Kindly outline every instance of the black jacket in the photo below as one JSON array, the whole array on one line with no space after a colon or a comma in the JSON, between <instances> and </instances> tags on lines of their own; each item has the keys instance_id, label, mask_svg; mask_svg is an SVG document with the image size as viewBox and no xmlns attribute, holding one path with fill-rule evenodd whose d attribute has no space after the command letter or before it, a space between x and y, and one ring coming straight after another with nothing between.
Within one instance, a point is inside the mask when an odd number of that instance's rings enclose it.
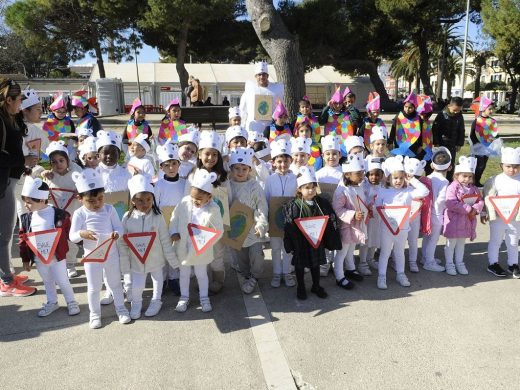
<instances>
[{"instance_id":1,"label":"black jacket","mask_svg":"<svg viewBox=\"0 0 520 390\"><path fill-rule=\"evenodd\" d=\"M19 179L25 170L25 160L22 147L23 141L23 136L20 125L13 124L6 120L0 115L0 143L5 135L5 138L5 147L0 152L0 168L10 168L9 177ZM4 127L5 129L5 134L4 133Z\"/></svg>"},{"instance_id":2,"label":"black jacket","mask_svg":"<svg viewBox=\"0 0 520 390\"><path fill-rule=\"evenodd\" d=\"M444 110L438 113L433 123L432 128L433 144L436 146L445 146L447 147L464 146L465 132L464 121L462 113L454 115L448 115L447 111Z\"/></svg>"}]
</instances>

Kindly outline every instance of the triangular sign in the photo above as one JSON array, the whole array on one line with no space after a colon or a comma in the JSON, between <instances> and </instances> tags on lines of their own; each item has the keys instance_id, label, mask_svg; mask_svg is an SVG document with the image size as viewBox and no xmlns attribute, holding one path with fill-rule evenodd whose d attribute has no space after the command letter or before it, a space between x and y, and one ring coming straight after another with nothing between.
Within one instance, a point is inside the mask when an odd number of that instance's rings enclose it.
<instances>
[{"instance_id":1,"label":"triangular sign","mask_svg":"<svg viewBox=\"0 0 520 390\"><path fill-rule=\"evenodd\" d=\"M520 195L505 195L501 196L490 196L488 197L490 201L497 213L504 222L504 223L509 224L513 219L517 213L520 205Z\"/></svg>"},{"instance_id":2,"label":"triangular sign","mask_svg":"<svg viewBox=\"0 0 520 390\"><path fill-rule=\"evenodd\" d=\"M410 212L410 216L409 218L410 222L414 221L415 219L420 213L422 205L422 200L418 199L412 199L411 209Z\"/></svg>"},{"instance_id":3,"label":"triangular sign","mask_svg":"<svg viewBox=\"0 0 520 390\"><path fill-rule=\"evenodd\" d=\"M105 262L107 258L111 248L115 241L116 240L109 237L102 241L98 240L98 244L96 248L83 258L81 260L82 263L91 262L96 262L101 263Z\"/></svg>"},{"instance_id":4,"label":"triangular sign","mask_svg":"<svg viewBox=\"0 0 520 390\"><path fill-rule=\"evenodd\" d=\"M467 194L462 196L462 199L464 203L469 205L472 206L480 199L480 195L478 194Z\"/></svg>"},{"instance_id":5,"label":"triangular sign","mask_svg":"<svg viewBox=\"0 0 520 390\"><path fill-rule=\"evenodd\" d=\"M326 215L322 216L299 218L295 219L294 221L299 229L314 249L318 248L322 240L329 217L330 216Z\"/></svg>"},{"instance_id":6,"label":"triangular sign","mask_svg":"<svg viewBox=\"0 0 520 390\"><path fill-rule=\"evenodd\" d=\"M355 195L357 196L357 200L359 211L363 212L365 217L365 221L364 219L365 224L368 224L369 218L369 208L359 195Z\"/></svg>"},{"instance_id":7,"label":"triangular sign","mask_svg":"<svg viewBox=\"0 0 520 390\"><path fill-rule=\"evenodd\" d=\"M199 255L206 251L221 235L222 231L191 223L188 223L188 230L190 238L197 255Z\"/></svg>"},{"instance_id":8,"label":"triangular sign","mask_svg":"<svg viewBox=\"0 0 520 390\"><path fill-rule=\"evenodd\" d=\"M129 249L133 252L141 263L145 264L157 234L156 232L145 232L141 233L134 233L124 234L123 237L124 241L128 244Z\"/></svg>"},{"instance_id":9,"label":"triangular sign","mask_svg":"<svg viewBox=\"0 0 520 390\"><path fill-rule=\"evenodd\" d=\"M26 142L26 145L29 150L35 155L39 156L40 154L41 147L42 143L42 139L41 138L37 138Z\"/></svg>"},{"instance_id":10,"label":"triangular sign","mask_svg":"<svg viewBox=\"0 0 520 390\"><path fill-rule=\"evenodd\" d=\"M51 188L50 191L51 198L56 208L66 210L70 205L74 199L75 195L76 195L76 191L67 189L55 188Z\"/></svg>"},{"instance_id":11,"label":"triangular sign","mask_svg":"<svg viewBox=\"0 0 520 390\"><path fill-rule=\"evenodd\" d=\"M49 264L52 260L54 256L62 231L62 229L58 228L57 229L53 229L36 232L31 232L26 234L26 242L29 247L33 252L39 258L43 264Z\"/></svg>"},{"instance_id":12,"label":"triangular sign","mask_svg":"<svg viewBox=\"0 0 520 390\"><path fill-rule=\"evenodd\" d=\"M378 206L377 210L383 221L389 230L395 235L399 234L400 230L403 226L410 215L411 206L394 206L391 205L387 206Z\"/></svg>"}]
</instances>

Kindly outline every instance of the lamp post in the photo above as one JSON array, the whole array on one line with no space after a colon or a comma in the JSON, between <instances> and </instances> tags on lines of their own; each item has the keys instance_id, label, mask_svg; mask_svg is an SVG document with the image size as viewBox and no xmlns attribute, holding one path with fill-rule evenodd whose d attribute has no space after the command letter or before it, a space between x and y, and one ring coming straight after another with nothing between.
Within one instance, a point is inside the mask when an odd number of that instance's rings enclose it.
<instances>
[{"instance_id":1,"label":"lamp post","mask_svg":"<svg viewBox=\"0 0 520 390\"><path fill-rule=\"evenodd\" d=\"M465 80L466 62L467 42L468 40L469 22L470 0L467 0L466 16L465 33L463 51L462 77L461 84L461 98L464 99Z\"/></svg>"},{"instance_id":2,"label":"lamp post","mask_svg":"<svg viewBox=\"0 0 520 390\"><path fill-rule=\"evenodd\" d=\"M134 51L136 68L137 82L138 90L138 94L140 101L141 99L141 92L139 75L138 60L137 54L137 50L136 46L134 46Z\"/></svg>"}]
</instances>

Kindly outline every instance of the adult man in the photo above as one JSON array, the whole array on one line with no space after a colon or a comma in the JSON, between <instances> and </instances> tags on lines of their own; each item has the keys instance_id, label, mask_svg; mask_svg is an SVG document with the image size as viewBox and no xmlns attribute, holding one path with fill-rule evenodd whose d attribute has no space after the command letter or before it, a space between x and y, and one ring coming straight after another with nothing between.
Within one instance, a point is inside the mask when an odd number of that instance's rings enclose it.
<instances>
[{"instance_id":1,"label":"adult man","mask_svg":"<svg viewBox=\"0 0 520 390\"><path fill-rule=\"evenodd\" d=\"M240 100L240 108L242 124L248 131L255 131L261 134L263 131L271 122L274 109L278 100L283 101L284 91L284 86L280 83L269 83L268 67L266 62L260 62L255 64L255 76L256 82L246 81L245 90Z\"/></svg>"}]
</instances>

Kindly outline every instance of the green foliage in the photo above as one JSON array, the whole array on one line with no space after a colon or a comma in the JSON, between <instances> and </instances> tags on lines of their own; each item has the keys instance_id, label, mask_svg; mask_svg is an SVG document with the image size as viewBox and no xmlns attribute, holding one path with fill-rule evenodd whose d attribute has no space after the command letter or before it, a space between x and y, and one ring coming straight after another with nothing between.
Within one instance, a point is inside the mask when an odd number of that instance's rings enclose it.
<instances>
[{"instance_id":1,"label":"green foliage","mask_svg":"<svg viewBox=\"0 0 520 390\"><path fill-rule=\"evenodd\" d=\"M486 84L482 87L482 90L487 91L503 91L507 90L507 86L505 82L503 81L493 81Z\"/></svg>"}]
</instances>

